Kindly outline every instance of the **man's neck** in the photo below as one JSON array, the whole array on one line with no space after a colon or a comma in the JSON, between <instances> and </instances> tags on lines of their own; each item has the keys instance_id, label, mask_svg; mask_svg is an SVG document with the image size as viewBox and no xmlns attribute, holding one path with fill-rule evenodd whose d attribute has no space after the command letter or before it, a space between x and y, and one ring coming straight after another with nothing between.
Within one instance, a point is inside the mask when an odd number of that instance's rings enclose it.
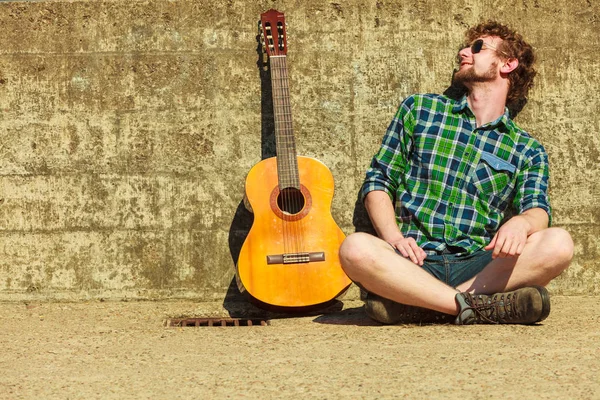
<instances>
[{"instance_id":1,"label":"man's neck","mask_svg":"<svg viewBox=\"0 0 600 400\"><path fill-rule=\"evenodd\" d=\"M495 120L504 114L505 110L507 91L505 87L495 87L486 82L481 84L476 84L469 88L468 103L475 116L477 128Z\"/></svg>"}]
</instances>

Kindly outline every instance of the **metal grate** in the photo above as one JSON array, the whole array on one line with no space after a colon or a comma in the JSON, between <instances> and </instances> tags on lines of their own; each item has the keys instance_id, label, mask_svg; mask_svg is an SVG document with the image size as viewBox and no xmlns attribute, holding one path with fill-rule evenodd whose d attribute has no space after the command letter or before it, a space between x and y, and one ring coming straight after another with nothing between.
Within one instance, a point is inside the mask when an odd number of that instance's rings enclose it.
<instances>
[{"instance_id":1,"label":"metal grate","mask_svg":"<svg viewBox=\"0 0 600 400\"><path fill-rule=\"evenodd\" d=\"M165 327L228 327L251 326L268 326L270 321L262 319L250 319L228 318L171 318L166 320Z\"/></svg>"}]
</instances>

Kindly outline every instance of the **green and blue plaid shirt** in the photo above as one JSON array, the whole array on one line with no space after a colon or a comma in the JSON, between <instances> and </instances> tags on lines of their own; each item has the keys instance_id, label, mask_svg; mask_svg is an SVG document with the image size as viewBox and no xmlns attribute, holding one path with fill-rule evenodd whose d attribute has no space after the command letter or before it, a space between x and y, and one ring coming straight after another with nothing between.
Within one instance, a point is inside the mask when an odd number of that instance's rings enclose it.
<instances>
[{"instance_id":1,"label":"green and blue plaid shirt","mask_svg":"<svg viewBox=\"0 0 600 400\"><path fill-rule=\"evenodd\" d=\"M438 94L412 95L402 102L385 135L379 152L373 157L362 188L362 199L369 191L382 190L388 194L395 206L397 221L404 236L414 238L420 247L429 253L442 252L450 247L463 249L470 253L482 248L490 242L508 209L513 209L519 213L537 206L552 215L547 194L548 180L548 158L543 146L509 119L508 110L496 120L479 128L465 96L459 102Z\"/></svg>"}]
</instances>

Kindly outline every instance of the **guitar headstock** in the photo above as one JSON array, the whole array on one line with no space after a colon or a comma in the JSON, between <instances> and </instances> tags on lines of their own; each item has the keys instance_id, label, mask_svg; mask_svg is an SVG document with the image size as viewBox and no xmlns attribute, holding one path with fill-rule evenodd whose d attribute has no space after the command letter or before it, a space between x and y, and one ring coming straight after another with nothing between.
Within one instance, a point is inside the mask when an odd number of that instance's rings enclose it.
<instances>
[{"instance_id":1,"label":"guitar headstock","mask_svg":"<svg viewBox=\"0 0 600 400\"><path fill-rule=\"evenodd\" d=\"M287 53L287 46L286 27L284 14L271 8L269 11L261 14L261 19L259 23L259 27L263 48L270 57L275 56L285 56Z\"/></svg>"}]
</instances>

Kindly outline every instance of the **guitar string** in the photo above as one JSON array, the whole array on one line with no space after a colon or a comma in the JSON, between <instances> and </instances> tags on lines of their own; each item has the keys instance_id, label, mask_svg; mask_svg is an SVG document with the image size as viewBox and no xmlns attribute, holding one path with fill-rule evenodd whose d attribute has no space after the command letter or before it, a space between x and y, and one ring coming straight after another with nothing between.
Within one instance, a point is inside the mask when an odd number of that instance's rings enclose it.
<instances>
[{"instance_id":1,"label":"guitar string","mask_svg":"<svg viewBox=\"0 0 600 400\"><path fill-rule=\"evenodd\" d=\"M299 170L298 166L297 155L293 133L291 113L290 95L289 90L289 81L287 65L287 58L285 57L281 60L283 64L282 73L284 79L285 85L282 85L282 89L286 103L284 108L286 108L285 117L288 121L287 125L288 129L286 136L290 143L293 151L289 155L288 160L291 164L289 171L293 172L295 189L299 191L297 192L292 191L291 196L292 210L297 213L300 212L302 200L302 196L299 175ZM301 218L293 222L293 225L296 229L294 237L297 239L295 253L299 253L302 251L304 234L303 227L303 219Z\"/></svg>"},{"instance_id":2,"label":"guitar string","mask_svg":"<svg viewBox=\"0 0 600 400\"><path fill-rule=\"evenodd\" d=\"M283 174L280 188L282 199L283 208L288 214L284 214L283 222L284 242L284 251L287 253L299 253L302 248L302 230L303 221L299 220L295 221L291 220L293 215L301 208L301 190L299 194L295 191L300 189L296 153L293 138L293 133L291 123L291 107L289 103L289 92L287 70L285 63L286 57L276 57L274 63L276 68L272 69L275 74L277 103L280 109L276 111L276 124L281 134L277 136L282 140L278 153L283 158L282 163L283 170L277 172ZM282 152L285 147L286 151Z\"/></svg>"},{"instance_id":3,"label":"guitar string","mask_svg":"<svg viewBox=\"0 0 600 400\"><path fill-rule=\"evenodd\" d=\"M287 146L286 171L290 180L289 185L293 188L287 191L289 212L293 215L299 208L299 197L295 189L300 189L297 180L297 168L295 164L296 159L295 148L291 134L293 134L290 115L290 102L289 91L286 92L289 83L287 75L287 69L285 63L287 59L285 57L280 60L282 65L280 70L282 79L281 91L283 108L282 107L284 123L285 141ZM301 248L302 234L299 230L300 221L290 221L290 225L292 229L292 237L296 240L292 242L295 245L293 253L299 253Z\"/></svg>"},{"instance_id":4,"label":"guitar string","mask_svg":"<svg viewBox=\"0 0 600 400\"><path fill-rule=\"evenodd\" d=\"M287 212L290 214L286 217L291 220L285 225L290 228L291 234L288 238L292 247L289 252L298 253L298 244L299 236L296 230L297 226L291 219L291 216L296 209L296 207L293 190L294 185L292 173L292 163L290 150L290 121L288 121L288 111L286 101L287 100L289 104L289 97L286 97L285 88L286 79L285 72L285 67L284 63L286 59L283 57L278 60L278 69L280 81L279 90L280 111L282 112L282 119L280 128L282 133L280 137L284 139L284 145L286 152L284 157L286 185L284 185L284 196Z\"/></svg>"},{"instance_id":5,"label":"guitar string","mask_svg":"<svg viewBox=\"0 0 600 400\"><path fill-rule=\"evenodd\" d=\"M271 58L271 67L273 91L274 103L274 113L276 136L277 158L277 168L278 182L280 194L282 200L281 204L282 212L284 212L283 217L281 222L282 226L284 250L284 254L288 252L287 233L287 225L285 219L285 207L286 209L285 198L283 188L283 176L282 178L284 158L283 157L281 138L280 115L278 115L280 110L279 87L279 77L276 58ZM278 208L280 203L278 201Z\"/></svg>"},{"instance_id":6,"label":"guitar string","mask_svg":"<svg viewBox=\"0 0 600 400\"><path fill-rule=\"evenodd\" d=\"M271 57L271 67L272 85L274 101L274 116L276 133L277 161L277 167L278 183L281 200L282 221L281 219L283 238L283 254L290 253L289 242L288 226L285 213L288 207L285 189L285 156L283 152L283 135L281 123L281 95L280 91L281 83L280 70L278 62L279 58Z\"/></svg>"}]
</instances>

